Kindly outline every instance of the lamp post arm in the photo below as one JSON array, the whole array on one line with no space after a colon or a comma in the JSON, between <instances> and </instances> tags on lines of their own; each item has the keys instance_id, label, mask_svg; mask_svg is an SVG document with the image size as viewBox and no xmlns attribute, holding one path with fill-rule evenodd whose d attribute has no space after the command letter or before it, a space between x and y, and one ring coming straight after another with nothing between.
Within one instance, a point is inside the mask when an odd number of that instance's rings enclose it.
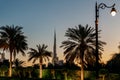
<instances>
[{"instance_id":1,"label":"lamp post arm","mask_svg":"<svg viewBox=\"0 0 120 80\"><path fill-rule=\"evenodd\" d=\"M101 2L98 6L98 10L100 7L101 9L110 8L114 8L115 4L114 4L111 6L107 6L106 4L102 3Z\"/></svg>"}]
</instances>

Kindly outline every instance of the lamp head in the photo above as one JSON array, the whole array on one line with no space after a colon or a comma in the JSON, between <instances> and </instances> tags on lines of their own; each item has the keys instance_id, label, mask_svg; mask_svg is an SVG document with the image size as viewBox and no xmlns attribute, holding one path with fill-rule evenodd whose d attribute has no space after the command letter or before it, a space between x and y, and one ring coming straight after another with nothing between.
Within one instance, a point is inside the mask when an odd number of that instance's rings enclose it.
<instances>
[{"instance_id":1,"label":"lamp head","mask_svg":"<svg viewBox=\"0 0 120 80\"><path fill-rule=\"evenodd\" d=\"M111 13L112 16L115 16L117 12L115 8L113 7L110 13Z\"/></svg>"}]
</instances>

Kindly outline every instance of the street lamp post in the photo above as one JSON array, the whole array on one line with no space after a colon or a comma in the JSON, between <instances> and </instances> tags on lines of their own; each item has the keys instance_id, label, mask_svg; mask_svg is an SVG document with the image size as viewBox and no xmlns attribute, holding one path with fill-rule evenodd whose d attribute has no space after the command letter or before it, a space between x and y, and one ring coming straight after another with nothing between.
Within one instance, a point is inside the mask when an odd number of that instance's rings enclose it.
<instances>
[{"instance_id":1,"label":"street lamp post","mask_svg":"<svg viewBox=\"0 0 120 80\"><path fill-rule=\"evenodd\" d=\"M111 6L107 6L106 4L102 3L101 3L98 5L96 1L95 10L95 23L96 37L96 79L98 80L99 76L99 52L98 48L99 50L98 43L98 29L99 15L99 9L112 8L111 13L112 16L115 16L116 12L115 7L114 9L115 4L114 4Z\"/></svg>"}]
</instances>

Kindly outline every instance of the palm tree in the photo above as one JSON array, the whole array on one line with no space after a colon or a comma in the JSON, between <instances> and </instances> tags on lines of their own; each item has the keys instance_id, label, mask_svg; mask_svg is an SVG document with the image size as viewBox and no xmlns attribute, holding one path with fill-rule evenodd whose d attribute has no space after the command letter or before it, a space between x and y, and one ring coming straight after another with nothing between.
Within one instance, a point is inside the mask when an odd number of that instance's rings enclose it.
<instances>
[{"instance_id":1,"label":"palm tree","mask_svg":"<svg viewBox=\"0 0 120 80\"><path fill-rule=\"evenodd\" d=\"M16 68L21 67L23 66L21 65L25 62L21 60L20 61L17 57L17 59L15 59L13 63Z\"/></svg>"},{"instance_id":2,"label":"palm tree","mask_svg":"<svg viewBox=\"0 0 120 80\"><path fill-rule=\"evenodd\" d=\"M65 51L64 52L65 59L66 61L75 62L79 62L77 63L81 64L81 80L84 80L84 65L87 61L87 58L95 59L95 41L96 35L95 37L96 32L95 34L95 29L91 27L87 27L89 26L87 24L85 27L81 25L77 26L79 27L72 28L68 28L68 29L65 34L66 37L68 37L68 40L62 42L61 48L62 47L64 47ZM102 48L105 43L101 41L99 41L99 50L103 50L103 48ZM100 52L99 55L101 55Z\"/></svg>"},{"instance_id":3,"label":"palm tree","mask_svg":"<svg viewBox=\"0 0 120 80\"><path fill-rule=\"evenodd\" d=\"M20 73L23 67L22 68L22 64L25 62L21 60L19 60L18 58L13 61L13 65L15 66L14 71L15 69L15 75L18 75L16 76L21 77Z\"/></svg>"},{"instance_id":4,"label":"palm tree","mask_svg":"<svg viewBox=\"0 0 120 80\"><path fill-rule=\"evenodd\" d=\"M50 56L51 58L51 52L50 52L46 50L47 46L44 44L42 44L42 47L40 44L36 46L37 48L37 50L32 48L30 48L30 52L28 52L29 56L28 62L29 61L33 59L33 63L37 60L39 60L39 71L40 69L39 73L39 77L42 78L42 69L43 59L45 62L47 58L48 61Z\"/></svg>"},{"instance_id":5,"label":"palm tree","mask_svg":"<svg viewBox=\"0 0 120 80\"><path fill-rule=\"evenodd\" d=\"M13 55L15 60L15 58L17 53L21 52L24 57L25 55L24 49L25 50L27 50L26 35L25 37L22 31L21 31L23 28L19 26L13 26L15 25L9 26L8 25L0 27L0 48L3 48L5 51L5 49L9 51L10 53L10 59L9 74L10 78L12 75L12 57Z\"/></svg>"}]
</instances>

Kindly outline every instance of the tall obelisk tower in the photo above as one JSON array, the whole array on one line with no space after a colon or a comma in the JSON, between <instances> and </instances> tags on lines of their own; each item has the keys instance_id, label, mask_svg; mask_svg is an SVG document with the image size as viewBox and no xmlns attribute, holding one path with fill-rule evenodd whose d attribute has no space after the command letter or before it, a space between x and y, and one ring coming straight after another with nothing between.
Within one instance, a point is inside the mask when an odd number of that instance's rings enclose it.
<instances>
[{"instance_id":1,"label":"tall obelisk tower","mask_svg":"<svg viewBox=\"0 0 120 80\"><path fill-rule=\"evenodd\" d=\"M54 65L58 63L58 59L56 51L56 31L54 29L54 42L53 49L53 53L52 60L53 66L56 66Z\"/></svg>"}]
</instances>

